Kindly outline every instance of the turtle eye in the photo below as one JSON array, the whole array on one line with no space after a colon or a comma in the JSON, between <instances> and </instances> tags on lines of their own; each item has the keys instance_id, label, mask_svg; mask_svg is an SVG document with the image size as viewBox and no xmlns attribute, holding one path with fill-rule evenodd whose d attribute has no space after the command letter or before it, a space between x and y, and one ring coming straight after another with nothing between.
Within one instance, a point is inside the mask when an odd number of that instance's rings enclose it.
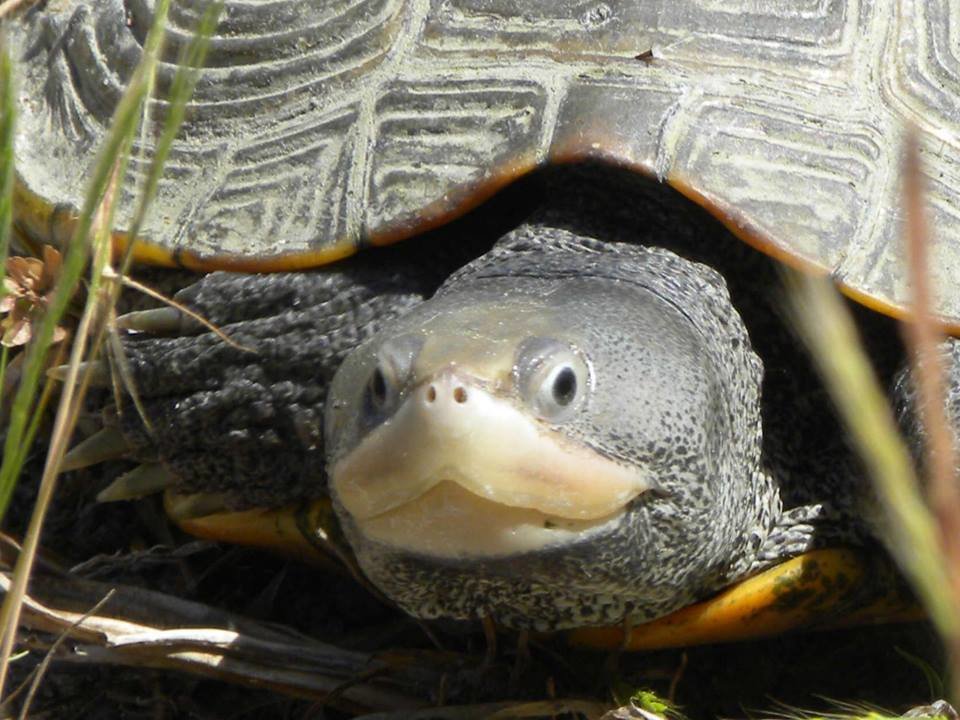
<instances>
[{"instance_id":1,"label":"turtle eye","mask_svg":"<svg viewBox=\"0 0 960 720\"><path fill-rule=\"evenodd\" d=\"M591 387L591 373L587 361L575 348L564 342L547 338L531 338L521 343L514 366L515 383L523 399L542 419L554 423L560 423L569 419L582 405Z\"/></svg>"},{"instance_id":2,"label":"turtle eye","mask_svg":"<svg viewBox=\"0 0 960 720\"><path fill-rule=\"evenodd\" d=\"M369 382L367 393L371 407L376 410L381 410L385 408L391 395L391 388L388 383L385 373L384 368L378 366L374 370Z\"/></svg>"},{"instance_id":3,"label":"turtle eye","mask_svg":"<svg viewBox=\"0 0 960 720\"><path fill-rule=\"evenodd\" d=\"M414 362L423 344L423 339L418 336L409 335L389 340L381 346L377 356L377 363L373 370L367 383L365 394L366 406L374 415L380 415L392 409L402 394L412 374Z\"/></svg>"}]
</instances>

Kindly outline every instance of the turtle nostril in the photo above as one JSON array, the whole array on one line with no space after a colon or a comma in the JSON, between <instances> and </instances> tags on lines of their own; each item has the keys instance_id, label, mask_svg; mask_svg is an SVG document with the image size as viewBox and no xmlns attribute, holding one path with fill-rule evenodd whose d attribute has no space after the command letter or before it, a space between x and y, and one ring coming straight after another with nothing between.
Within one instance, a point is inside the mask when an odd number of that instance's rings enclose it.
<instances>
[{"instance_id":1,"label":"turtle nostril","mask_svg":"<svg viewBox=\"0 0 960 720\"><path fill-rule=\"evenodd\" d=\"M453 396L456 402L462 404L467 401L467 392L465 388L461 386L459 386L454 389Z\"/></svg>"},{"instance_id":2,"label":"turtle nostril","mask_svg":"<svg viewBox=\"0 0 960 720\"><path fill-rule=\"evenodd\" d=\"M433 403L436 399L437 393L436 389L434 385L430 385L427 389L426 394L426 401L429 403Z\"/></svg>"}]
</instances>

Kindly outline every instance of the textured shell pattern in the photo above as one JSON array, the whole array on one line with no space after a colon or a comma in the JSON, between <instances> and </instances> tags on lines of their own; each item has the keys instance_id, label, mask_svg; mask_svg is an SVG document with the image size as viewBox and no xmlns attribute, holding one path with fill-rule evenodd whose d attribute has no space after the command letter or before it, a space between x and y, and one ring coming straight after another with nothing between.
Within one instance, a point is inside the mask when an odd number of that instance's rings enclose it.
<instances>
[{"instance_id":1,"label":"textured shell pattern","mask_svg":"<svg viewBox=\"0 0 960 720\"><path fill-rule=\"evenodd\" d=\"M269 269L308 266L343 256L362 244L395 241L463 213L519 175L545 164L587 159L611 161L664 180L709 208L739 235L783 259L827 269L848 288L893 306L908 301L900 249L902 232L900 146L906 122L919 128L934 241L930 252L942 315L960 323L960 165L960 64L956 40L960 3L955 0L522 0L278 0L262 3L228 0L208 61L144 234L154 245L194 266ZM59 209L77 207L95 149L139 54L153 11L152 0L63 0L18 27L13 40L25 58L20 78L21 120L16 152L22 189ZM167 51L157 84L161 92L170 84L178 51L188 40L204 3L174 0ZM151 149L144 147L132 170L143 175ZM150 117L163 118L163 102L154 102Z\"/></svg>"}]
</instances>

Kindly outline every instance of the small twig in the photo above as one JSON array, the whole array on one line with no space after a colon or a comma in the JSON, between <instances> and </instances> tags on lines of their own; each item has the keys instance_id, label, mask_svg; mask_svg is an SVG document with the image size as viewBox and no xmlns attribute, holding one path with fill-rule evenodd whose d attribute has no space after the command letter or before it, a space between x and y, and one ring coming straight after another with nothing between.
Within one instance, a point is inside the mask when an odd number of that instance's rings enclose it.
<instances>
[{"instance_id":1,"label":"small twig","mask_svg":"<svg viewBox=\"0 0 960 720\"><path fill-rule=\"evenodd\" d=\"M24 601L23 627L42 634L25 641L31 649L45 651L52 640L44 640L44 635L56 636L65 628L74 624L68 649L63 647L55 659L59 662L106 664L176 670L323 701L328 706L358 710L412 709L429 705L422 689L435 686L445 672L473 677L477 668L466 656L428 651L364 652L342 649L271 623L263 623L169 595L141 588L40 574L34 577ZM74 622L111 588L117 589L106 611L94 613L78 627ZM0 572L0 593L10 591L11 578Z\"/></svg>"},{"instance_id":2,"label":"small twig","mask_svg":"<svg viewBox=\"0 0 960 720\"><path fill-rule=\"evenodd\" d=\"M387 668L381 667L369 669L358 673L331 690L327 696L312 705L304 715L308 718L318 712L322 713L328 706L335 706L337 702L341 699L345 692L368 681L383 677L388 672Z\"/></svg>"}]
</instances>

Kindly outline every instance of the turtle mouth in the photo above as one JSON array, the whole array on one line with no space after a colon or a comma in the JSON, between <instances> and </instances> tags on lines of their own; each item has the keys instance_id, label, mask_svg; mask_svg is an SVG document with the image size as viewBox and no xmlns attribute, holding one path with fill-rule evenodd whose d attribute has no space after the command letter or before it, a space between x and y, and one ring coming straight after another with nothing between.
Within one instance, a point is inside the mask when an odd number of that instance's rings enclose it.
<instances>
[{"instance_id":1,"label":"turtle mouth","mask_svg":"<svg viewBox=\"0 0 960 720\"><path fill-rule=\"evenodd\" d=\"M540 550L553 546L569 544L618 520L625 513L625 507L607 516L590 520L579 520L546 513L536 509L513 506L490 500L474 493L453 480L443 480L415 499L378 515L355 522L357 528L367 540L418 555L439 558L478 557L498 557Z\"/></svg>"},{"instance_id":2,"label":"turtle mouth","mask_svg":"<svg viewBox=\"0 0 960 720\"><path fill-rule=\"evenodd\" d=\"M654 485L640 468L613 460L546 425L507 398L497 396L477 380L448 370L415 388L390 417L374 429L331 467L331 489L341 508L361 536L398 550L437 557L491 557L533 550L567 542L617 520L633 499Z\"/></svg>"}]
</instances>

